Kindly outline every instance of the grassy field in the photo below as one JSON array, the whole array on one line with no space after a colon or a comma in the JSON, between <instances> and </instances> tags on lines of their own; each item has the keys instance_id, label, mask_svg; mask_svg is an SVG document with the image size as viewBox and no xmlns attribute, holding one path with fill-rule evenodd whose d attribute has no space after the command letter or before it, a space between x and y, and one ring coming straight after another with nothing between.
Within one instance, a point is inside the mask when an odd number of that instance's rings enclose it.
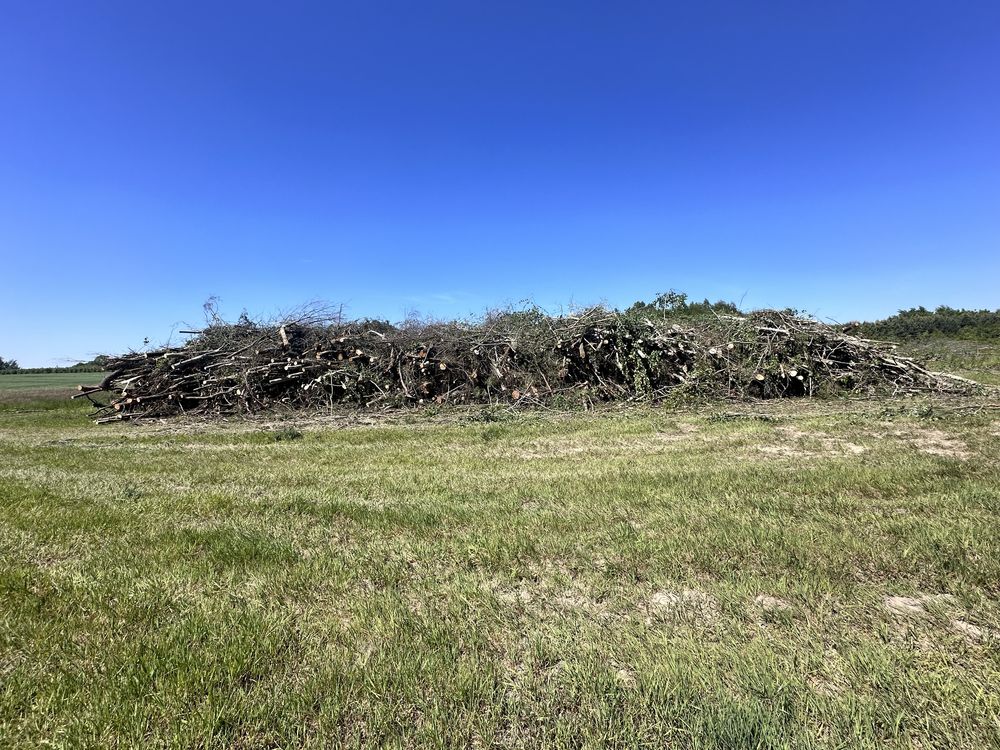
<instances>
[{"instance_id":1,"label":"grassy field","mask_svg":"<svg viewBox=\"0 0 1000 750\"><path fill-rule=\"evenodd\" d=\"M1000 343L936 338L929 338L923 340L909 341L900 346L901 353L911 356L927 364L932 370L953 373L989 385L1000 385Z\"/></svg>"},{"instance_id":2,"label":"grassy field","mask_svg":"<svg viewBox=\"0 0 1000 750\"><path fill-rule=\"evenodd\" d=\"M0 393L7 391L22 391L26 390L41 391L52 391L54 397L59 392L71 393L79 385L98 384L106 373L95 372L61 373L25 374L8 374L0 375Z\"/></svg>"},{"instance_id":3,"label":"grassy field","mask_svg":"<svg viewBox=\"0 0 1000 750\"><path fill-rule=\"evenodd\" d=\"M22 400L0 406L0 747L332 747L989 747L1000 734L1000 416L990 409L957 409L927 402L773 404L742 413L650 410L557 416L470 412L440 424L425 412L406 423L343 427L337 418L292 424L92 426L78 402Z\"/></svg>"}]
</instances>

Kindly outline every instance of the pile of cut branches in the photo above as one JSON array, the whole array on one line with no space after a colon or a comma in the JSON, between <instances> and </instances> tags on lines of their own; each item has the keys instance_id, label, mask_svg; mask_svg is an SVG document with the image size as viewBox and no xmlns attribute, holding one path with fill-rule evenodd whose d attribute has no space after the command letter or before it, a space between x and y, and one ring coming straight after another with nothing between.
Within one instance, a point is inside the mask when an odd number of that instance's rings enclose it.
<instances>
[{"instance_id":1,"label":"pile of cut branches","mask_svg":"<svg viewBox=\"0 0 1000 750\"><path fill-rule=\"evenodd\" d=\"M397 326L379 321L292 319L267 325L243 318L236 324L215 319L184 345L130 353L108 359L109 375L96 387L82 387L76 396L92 400L97 422L194 413L230 414L255 413L280 407L316 409L345 403L365 408L426 404L512 403L539 404L573 398L586 402L664 399L672 395L740 399L839 394L875 395L966 389L968 383L929 372L913 360L894 354L893 345L854 337L817 321L775 311L709 317L681 325L666 316L655 318L594 307L575 314L551 316L537 309L492 313L475 322L410 322Z\"/></svg>"}]
</instances>

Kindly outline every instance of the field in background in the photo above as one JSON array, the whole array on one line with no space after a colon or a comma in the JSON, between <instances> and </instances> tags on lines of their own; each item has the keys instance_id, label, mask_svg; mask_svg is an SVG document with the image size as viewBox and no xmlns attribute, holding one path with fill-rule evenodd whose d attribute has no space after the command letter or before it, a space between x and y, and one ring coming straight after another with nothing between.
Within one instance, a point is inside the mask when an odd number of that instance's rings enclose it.
<instances>
[{"instance_id":1,"label":"field in background","mask_svg":"<svg viewBox=\"0 0 1000 750\"><path fill-rule=\"evenodd\" d=\"M1000 343L940 338L928 338L908 341L900 345L899 351L905 355L913 357L925 363L931 370L948 372L968 378L987 385L1000 385Z\"/></svg>"},{"instance_id":2,"label":"field in background","mask_svg":"<svg viewBox=\"0 0 1000 750\"><path fill-rule=\"evenodd\" d=\"M75 392L78 385L89 385L99 383L106 373L99 372L79 372L73 373L15 374L6 374L0 375L0 393L7 391L51 391L53 398L61 393L71 395Z\"/></svg>"},{"instance_id":3,"label":"field in background","mask_svg":"<svg viewBox=\"0 0 1000 750\"><path fill-rule=\"evenodd\" d=\"M680 412L654 409L563 416L472 410L435 424L432 410L396 416L414 423L333 429L339 421L93 427L79 402L41 401L0 405L0 745L266 747L350 745L424 747L546 746L715 747L983 747L995 745L1000 719L1000 534L1000 420L991 408L911 399L897 402L786 402Z\"/></svg>"}]
</instances>

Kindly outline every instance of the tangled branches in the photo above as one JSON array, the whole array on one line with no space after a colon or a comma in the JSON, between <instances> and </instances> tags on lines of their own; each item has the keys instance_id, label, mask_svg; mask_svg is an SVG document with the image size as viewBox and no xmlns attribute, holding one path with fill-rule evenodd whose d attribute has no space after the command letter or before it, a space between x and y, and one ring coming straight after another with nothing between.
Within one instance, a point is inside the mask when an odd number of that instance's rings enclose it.
<instances>
[{"instance_id":1,"label":"tangled branches","mask_svg":"<svg viewBox=\"0 0 1000 750\"><path fill-rule=\"evenodd\" d=\"M95 403L97 422L195 412L224 414L253 413L278 407L315 408L347 403L362 407L455 403L542 402L575 396L593 401L662 399L671 394L742 399L858 393L863 395L965 389L967 384L928 372L913 360L895 355L892 346L851 336L816 321L774 311L711 317L684 325L595 307L573 315L550 316L537 309L491 313L478 322L408 323L397 327L381 321L353 321L305 316L270 326L243 319L231 324L217 319L184 346L120 355L109 360L110 374L97 386L77 393ZM106 390L113 398L106 404L94 398Z\"/></svg>"}]
</instances>

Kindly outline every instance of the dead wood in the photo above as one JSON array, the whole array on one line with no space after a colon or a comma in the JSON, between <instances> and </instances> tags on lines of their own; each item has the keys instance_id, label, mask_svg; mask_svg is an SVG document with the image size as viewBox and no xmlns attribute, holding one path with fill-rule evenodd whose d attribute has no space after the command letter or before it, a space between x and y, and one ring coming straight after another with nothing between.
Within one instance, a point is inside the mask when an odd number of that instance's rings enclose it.
<instances>
[{"instance_id":1,"label":"dead wood","mask_svg":"<svg viewBox=\"0 0 1000 750\"><path fill-rule=\"evenodd\" d=\"M691 320L654 320L597 307L569 315L549 316L536 309L493 313L476 322L413 323L395 326L379 321L286 321L279 325L214 322L181 346L111 357L108 376L96 387L81 387L77 398L105 390L112 395L108 405L95 404L97 422L192 413L254 413L276 407L325 408L337 403L367 408L435 403L497 403L545 404L575 398L584 403L677 397L743 399L852 394L868 396L936 391L963 392L977 386L969 380L930 372L912 359L895 355L893 345L856 337L814 320L772 310Z\"/></svg>"}]
</instances>

